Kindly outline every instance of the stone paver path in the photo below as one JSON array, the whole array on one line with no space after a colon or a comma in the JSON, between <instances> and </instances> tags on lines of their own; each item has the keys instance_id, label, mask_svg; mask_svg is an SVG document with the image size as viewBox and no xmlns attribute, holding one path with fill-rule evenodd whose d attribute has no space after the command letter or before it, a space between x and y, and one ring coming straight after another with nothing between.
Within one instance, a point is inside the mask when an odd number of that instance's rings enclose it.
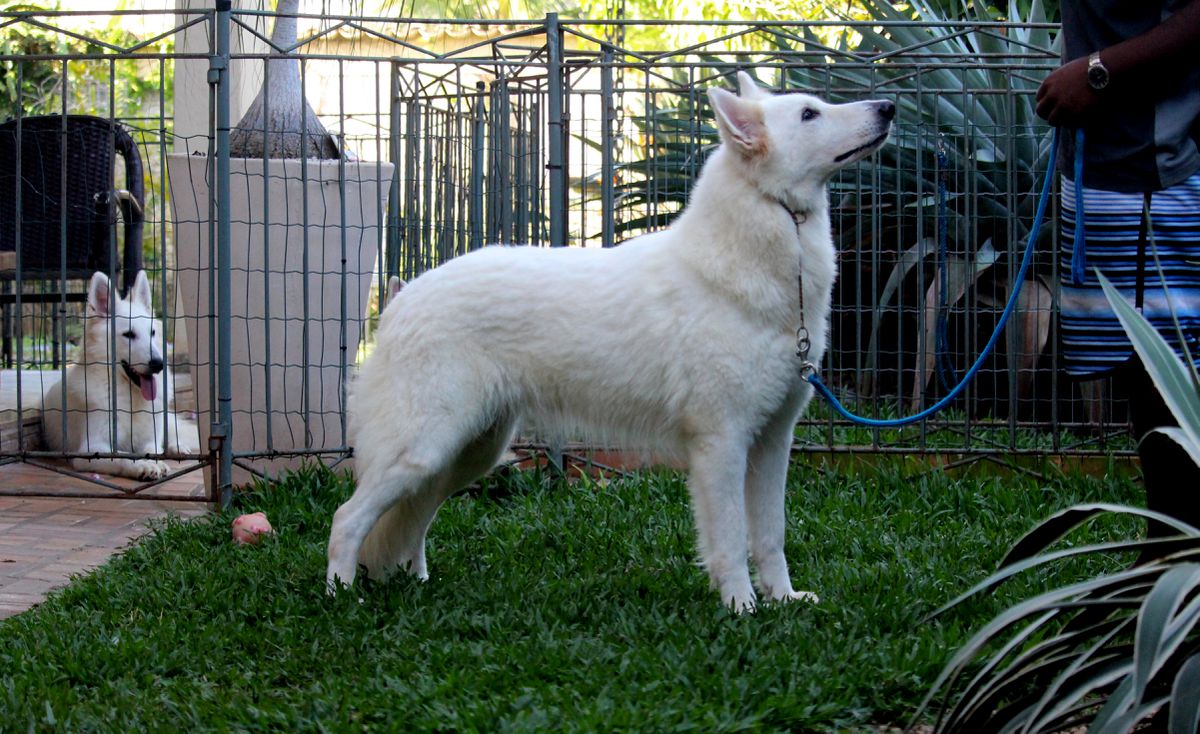
<instances>
[{"instance_id":1,"label":"stone paver path","mask_svg":"<svg viewBox=\"0 0 1200 734\"><path fill-rule=\"evenodd\" d=\"M149 520L174 512L186 517L205 513L205 505L192 502L150 500L51 498L9 496L0 498L0 619L26 610L43 600L48 592L69 582L71 575L84 573L102 564L111 556L147 531Z\"/></svg>"},{"instance_id":2,"label":"stone paver path","mask_svg":"<svg viewBox=\"0 0 1200 734\"><path fill-rule=\"evenodd\" d=\"M203 473L191 472L144 491L148 499L131 499L114 492L110 496L94 497L107 491L87 482L26 464L14 463L0 466L0 619L17 614L42 601L50 590L67 584L72 576L93 570L147 531L151 520L173 513L189 518L208 512L207 504L180 498L204 498ZM41 494L89 494L94 496L37 496ZM113 483L132 486L133 481L111 478Z\"/></svg>"}]
</instances>

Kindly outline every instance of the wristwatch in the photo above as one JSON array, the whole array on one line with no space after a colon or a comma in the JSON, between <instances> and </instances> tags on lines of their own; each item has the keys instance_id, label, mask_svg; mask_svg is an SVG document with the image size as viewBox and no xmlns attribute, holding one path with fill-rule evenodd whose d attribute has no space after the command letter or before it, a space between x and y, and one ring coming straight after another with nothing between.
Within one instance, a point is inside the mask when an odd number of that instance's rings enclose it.
<instances>
[{"instance_id":1,"label":"wristwatch","mask_svg":"<svg viewBox=\"0 0 1200 734\"><path fill-rule=\"evenodd\" d=\"M1087 80L1089 85L1093 90L1100 91L1104 89L1108 86L1110 79L1109 71L1101 60L1099 51L1091 53L1088 59L1087 74Z\"/></svg>"}]
</instances>

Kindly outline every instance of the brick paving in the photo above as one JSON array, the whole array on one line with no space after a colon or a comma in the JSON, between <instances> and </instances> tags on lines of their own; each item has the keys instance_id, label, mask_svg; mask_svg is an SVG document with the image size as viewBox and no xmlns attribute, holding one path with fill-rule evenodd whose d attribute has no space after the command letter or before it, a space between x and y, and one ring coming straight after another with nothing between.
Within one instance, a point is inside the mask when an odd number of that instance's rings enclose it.
<instances>
[{"instance_id":1,"label":"brick paving","mask_svg":"<svg viewBox=\"0 0 1200 734\"><path fill-rule=\"evenodd\" d=\"M142 493L156 499L126 499L123 494L74 478L16 461L0 466L0 619L20 613L42 601L50 590L66 585L74 575L83 574L99 566L147 531L149 521L173 512L188 518L208 511L206 504L176 500L181 497L204 497L203 473L191 472ZM59 379L59 371L0 370L0 457L10 458L24 449L40 449L40 410L42 393ZM194 409L189 370L179 367L187 362L185 355L175 354L175 409L185 415ZM105 477L110 483L131 489L137 484L130 480ZM45 497L48 493L89 496ZM112 495L101 499L93 497L98 494Z\"/></svg>"},{"instance_id":2,"label":"brick paving","mask_svg":"<svg viewBox=\"0 0 1200 734\"><path fill-rule=\"evenodd\" d=\"M150 521L174 513L186 518L208 512L204 503L172 500L172 496L203 496L202 477L198 474L186 475L154 490L156 499L41 497L29 494L48 487L59 491L76 481L48 471L21 465L0 466L0 545L0 619L20 613L42 601L51 590L67 584L72 576L85 573L101 565L147 531Z\"/></svg>"}]
</instances>

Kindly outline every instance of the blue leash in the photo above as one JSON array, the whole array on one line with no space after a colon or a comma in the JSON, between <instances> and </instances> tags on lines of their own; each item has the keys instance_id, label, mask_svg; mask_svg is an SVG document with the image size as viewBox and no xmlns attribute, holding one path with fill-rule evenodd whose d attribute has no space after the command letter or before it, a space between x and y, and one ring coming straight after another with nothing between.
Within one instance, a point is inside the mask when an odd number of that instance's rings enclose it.
<instances>
[{"instance_id":1,"label":"blue leash","mask_svg":"<svg viewBox=\"0 0 1200 734\"><path fill-rule=\"evenodd\" d=\"M958 397L977 373L985 360L993 350L1007 322L1015 310L1019 293L1031 264L1049 198L1057 156L1059 133L1056 128L1051 142L1048 167L1038 203L1034 221L1012 291L994 331L978 357L955 387L939 401L914 415L893 419L875 419L858 416L850 412L821 380L814 365L806 360L801 367L802 375L827 402L843 417L853 422L870 427L887 428L900 427L921 421L937 413ZM1080 164L1081 156L1077 156L1076 165Z\"/></svg>"},{"instance_id":2,"label":"blue leash","mask_svg":"<svg viewBox=\"0 0 1200 734\"><path fill-rule=\"evenodd\" d=\"M1082 127L1075 132L1075 155L1073 169L1074 179L1075 227L1072 254L1070 264L1073 285L1079 286L1084 283L1086 271L1086 257L1085 252L1086 242L1083 188L1083 161L1084 133Z\"/></svg>"}]
</instances>

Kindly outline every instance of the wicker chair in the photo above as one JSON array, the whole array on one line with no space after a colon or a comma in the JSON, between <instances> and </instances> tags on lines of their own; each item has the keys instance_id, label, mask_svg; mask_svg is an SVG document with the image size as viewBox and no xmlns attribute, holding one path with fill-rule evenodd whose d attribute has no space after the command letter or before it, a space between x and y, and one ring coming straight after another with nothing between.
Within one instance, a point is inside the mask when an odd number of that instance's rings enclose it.
<instances>
[{"instance_id":1,"label":"wicker chair","mask_svg":"<svg viewBox=\"0 0 1200 734\"><path fill-rule=\"evenodd\" d=\"M5 366L12 366L12 321L8 308L17 302L18 294L22 303L85 302L87 293L66 288L69 281L87 281L95 271L104 271L114 278L122 274L126 289L142 266L141 250L144 191L141 159L134 141L120 123L87 115L28 117L0 123L0 307L4 310L3 359ZM124 158L126 191L115 191L114 152ZM123 254L118 256L116 230L118 209L124 222ZM36 292L25 292L23 285L37 281L47 285ZM55 329L54 362L58 363L60 348ZM16 318L16 329L20 332L21 318Z\"/></svg>"}]
</instances>

